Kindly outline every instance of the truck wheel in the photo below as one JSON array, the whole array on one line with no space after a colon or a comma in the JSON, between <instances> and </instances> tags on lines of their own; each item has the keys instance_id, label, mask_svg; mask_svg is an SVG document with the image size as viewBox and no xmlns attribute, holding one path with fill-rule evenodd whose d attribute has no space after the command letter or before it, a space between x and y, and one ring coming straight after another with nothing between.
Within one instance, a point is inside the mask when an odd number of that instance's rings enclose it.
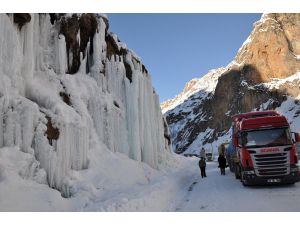
<instances>
[{"instance_id":1,"label":"truck wheel","mask_svg":"<svg viewBox=\"0 0 300 225\"><path fill-rule=\"evenodd\" d=\"M245 180L243 174L241 172L241 181L243 185L244 186L248 186L248 185Z\"/></svg>"}]
</instances>

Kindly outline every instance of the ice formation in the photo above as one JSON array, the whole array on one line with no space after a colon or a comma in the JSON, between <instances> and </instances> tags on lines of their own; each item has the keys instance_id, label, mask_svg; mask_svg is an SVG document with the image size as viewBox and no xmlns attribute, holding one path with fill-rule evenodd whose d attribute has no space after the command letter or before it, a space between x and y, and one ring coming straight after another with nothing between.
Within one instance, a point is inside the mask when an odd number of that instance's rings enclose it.
<instances>
[{"instance_id":1,"label":"ice formation","mask_svg":"<svg viewBox=\"0 0 300 225\"><path fill-rule=\"evenodd\" d=\"M91 149L105 155L106 148L113 152L122 153L134 160L146 163L156 169L165 165L170 158L170 144L166 138L168 130L160 109L159 99L152 87L151 78L137 56L122 43L118 41L116 36L107 31L107 25L102 16L97 16L97 28L92 40L90 39L84 52L80 52L80 66L78 72L72 75L68 74L68 67L74 58L73 52L68 50L66 37L60 32L60 20L55 21L52 25L49 14L31 14L31 20L21 27L14 23L13 15L0 14L0 148L16 146L23 152L34 156L33 171L31 177L45 172L48 185L61 191L63 196L69 196L68 184L70 179L70 171L87 170L92 157ZM114 54L109 56L106 37L113 37L119 50L126 48L123 55ZM81 29L76 36L79 43Z\"/></svg>"}]
</instances>

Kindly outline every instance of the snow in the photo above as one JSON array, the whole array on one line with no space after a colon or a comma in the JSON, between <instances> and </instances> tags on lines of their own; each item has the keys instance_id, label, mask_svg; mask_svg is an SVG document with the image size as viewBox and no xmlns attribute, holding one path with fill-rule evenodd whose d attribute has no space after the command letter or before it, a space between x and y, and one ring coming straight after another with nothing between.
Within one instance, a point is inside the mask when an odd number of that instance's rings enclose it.
<instances>
[{"instance_id":1,"label":"snow","mask_svg":"<svg viewBox=\"0 0 300 225\"><path fill-rule=\"evenodd\" d=\"M72 171L71 179L68 183L73 186L70 190L73 194L71 198L62 198L61 193L54 189L49 189L46 179L46 173L44 169L39 168L39 164L31 153L22 153L17 147L0 148L0 211L166 211L177 194L186 184L184 181L189 171L189 162L177 160L176 165L172 168L167 168L161 171L155 170L144 163L137 163L121 153L116 154L107 152L107 154L99 153L94 152L94 156L90 161L91 166L89 170L76 171ZM113 167L112 164L119 165ZM32 201L32 205L27 203ZM99 164L100 159L103 163ZM184 167L185 172L181 171Z\"/></svg>"},{"instance_id":2,"label":"snow","mask_svg":"<svg viewBox=\"0 0 300 225\"><path fill-rule=\"evenodd\" d=\"M284 101L280 107L276 108L276 110L282 114L286 117L287 117L289 124L290 122L291 131L300 133L300 118L298 118L300 110L300 105L295 103L295 99L299 101L300 97L299 95L297 99L288 96L286 101Z\"/></svg>"},{"instance_id":3,"label":"snow","mask_svg":"<svg viewBox=\"0 0 300 225\"><path fill-rule=\"evenodd\" d=\"M0 149L0 211L57 211L65 209L67 202L62 198L60 193L53 189L49 189L46 179L46 174L45 170L39 168L39 164L32 154L21 152L18 147L6 147Z\"/></svg>"}]
</instances>

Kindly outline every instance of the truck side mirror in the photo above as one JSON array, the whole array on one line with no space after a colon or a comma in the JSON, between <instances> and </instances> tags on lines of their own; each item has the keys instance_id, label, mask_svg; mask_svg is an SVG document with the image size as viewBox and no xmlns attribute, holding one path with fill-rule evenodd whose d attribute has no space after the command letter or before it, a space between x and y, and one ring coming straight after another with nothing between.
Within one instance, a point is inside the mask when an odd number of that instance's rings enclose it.
<instances>
[{"instance_id":1,"label":"truck side mirror","mask_svg":"<svg viewBox=\"0 0 300 225\"><path fill-rule=\"evenodd\" d=\"M248 133L242 132L241 135L241 145L244 146L248 143L247 134Z\"/></svg>"},{"instance_id":2,"label":"truck side mirror","mask_svg":"<svg viewBox=\"0 0 300 225\"><path fill-rule=\"evenodd\" d=\"M243 134L242 133L238 133L238 135L237 142L238 142L237 146L240 148L245 145L245 138Z\"/></svg>"},{"instance_id":3,"label":"truck side mirror","mask_svg":"<svg viewBox=\"0 0 300 225\"><path fill-rule=\"evenodd\" d=\"M236 139L236 146L238 147L242 147L242 140L241 135L239 132Z\"/></svg>"}]
</instances>

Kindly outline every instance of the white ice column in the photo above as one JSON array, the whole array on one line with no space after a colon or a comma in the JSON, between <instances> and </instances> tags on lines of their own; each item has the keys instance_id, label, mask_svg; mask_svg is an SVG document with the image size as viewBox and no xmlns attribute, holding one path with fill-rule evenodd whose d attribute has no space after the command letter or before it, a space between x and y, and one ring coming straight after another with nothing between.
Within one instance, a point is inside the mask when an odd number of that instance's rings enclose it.
<instances>
[{"instance_id":1,"label":"white ice column","mask_svg":"<svg viewBox=\"0 0 300 225\"><path fill-rule=\"evenodd\" d=\"M34 53L34 42L33 44L34 39L33 36L34 32L33 27L34 29L34 15L31 14L31 20L28 24L27 22L22 29L24 33L23 46L23 57L22 74L26 82L30 81L33 77L34 65L34 58L35 60Z\"/></svg>"},{"instance_id":2,"label":"white ice column","mask_svg":"<svg viewBox=\"0 0 300 225\"><path fill-rule=\"evenodd\" d=\"M56 52L55 50L56 60L56 72L59 74L65 74L67 70L67 58L66 43L64 35L60 34L56 40L56 46L55 44Z\"/></svg>"},{"instance_id":3,"label":"white ice column","mask_svg":"<svg viewBox=\"0 0 300 225\"><path fill-rule=\"evenodd\" d=\"M133 72L132 82L131 84L127 78L125 80L125 87L126 93L125 91L126 100L125 104L126 108L126 117L128 134L129 152L129 157L135 160L140 161L141 161L141 150L140 139L139 114L138 109L139 111L138 104L138 82L137 77Z\"/></svg>"}]
</instances>

